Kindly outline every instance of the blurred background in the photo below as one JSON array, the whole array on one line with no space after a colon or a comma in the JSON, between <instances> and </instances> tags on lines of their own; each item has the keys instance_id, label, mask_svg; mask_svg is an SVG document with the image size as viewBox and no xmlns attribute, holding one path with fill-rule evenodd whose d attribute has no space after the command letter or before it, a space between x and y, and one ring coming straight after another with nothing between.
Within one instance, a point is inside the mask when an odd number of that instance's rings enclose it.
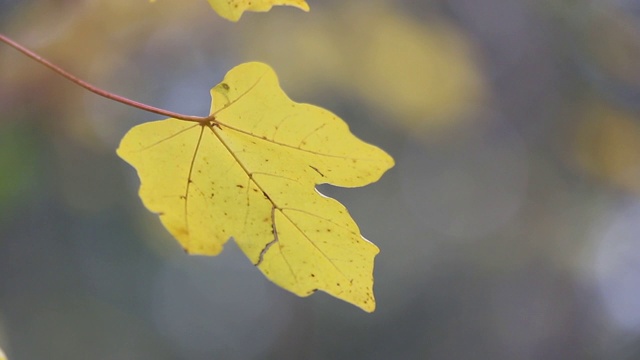
<instances>
[{"instance_id":1,"label":"blurred background","mask_svg":"<svg viewBox=\"0 0 640 360\"><path fill-rule=\"evenodd\" d=\"M140 202L136 172L114 154L120 139L133 125L159 117L90 94L0 43L0 345L13 360L232 359L595 359L640 359L640 1L626 0L309 0L311 13L281 6L266 14L246 13L237 25L221 19L204 0L179 1L81 0L0 0L0 30L85 80L129 98L182 113L206 116L210 106L209 91L233 65L256 59L273 65L291 99L323 106L342 117L356 135L390 152L398 164L377 183L363 188L345 190L323 185L320 190L346 204L365 236L380 247L375 273L376 312L369 314L322 293L300 299L267 281L230 240L220 257L188 257Z\"/></svg>"}]
</instances>

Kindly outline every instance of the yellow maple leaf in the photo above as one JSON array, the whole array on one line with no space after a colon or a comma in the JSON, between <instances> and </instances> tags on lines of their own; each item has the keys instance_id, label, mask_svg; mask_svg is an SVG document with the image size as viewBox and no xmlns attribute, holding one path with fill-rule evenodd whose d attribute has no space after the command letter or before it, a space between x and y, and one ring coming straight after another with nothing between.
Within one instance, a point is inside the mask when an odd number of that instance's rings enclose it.
<instances>
[{"instance_id":1,"label":"yellow maple leaf","mask_svg":"<svg viewBox=\"0 0 640 360\"><path fill-rule=\"evenodd\" d=\"M244 12L245 11L265 12L270 10L273 6L280 5L284 5L296 7L305 11L309 11L309 7L305 0L209 0L209 2L215 11L221 16L232 21L238 21Z\"/></svg>"},{"instance_id":2,"label":"yellow maple leaf","mask_svg":"<svg viewBox=\"0 0 640 360\"><path fill-rule=\"evenodd\" d=\"M0 347L0 360L7 360L7 358L2 349Z\"/></svg>"},{"instance_id":3,"label":"yellow maple leaf","mask_svg":"<svg viewBox=\"0 0 640 360\"><path fill-rule=\"evenodd\" d=\"M205 124L169 119L141 124L131 129L122 140L116 153L136 169L141 180L140 196L148 210L158 213L163 224L190 254L217 255L231 236L247 256L271 281L300 296L307 296L318 289L369 311L376 309L373 294L373 260L379 249L361 236L359 229L342 204L317 192L314 185L325 183L346 187L362 186L375 181L394 164L393 159L381 149L362 141L350 133L347 124L329 111L312 105L295 103L280 89L276 75L270 67L262 63L253 62L240 65L228 72L223 81L211 90L213 100L211 111L216 120Z\"/></svg>"}]
</instances>

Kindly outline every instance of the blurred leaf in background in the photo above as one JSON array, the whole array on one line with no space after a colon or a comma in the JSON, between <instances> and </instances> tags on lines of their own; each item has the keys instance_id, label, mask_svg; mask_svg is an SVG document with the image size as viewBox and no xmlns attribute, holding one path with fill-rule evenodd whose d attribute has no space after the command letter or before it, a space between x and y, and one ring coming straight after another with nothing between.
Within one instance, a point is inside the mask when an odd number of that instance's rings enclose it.
<instances>
[{"instance_id":1,"label":"blurred leaf in background","mask_svg":"<svg viewBox=\"0 0 640 360\"><path fill-rule=\"evenodd\" d=\"M460 28L445 18L436 16L419 21L389 1L377 0L369 3L335 2L314 10L313 16L299 17L276 13L272 14L273 19L257 19L251 25L251 30L244 32L243 57L262 59L277 68L287 69L282 76L284 84L299 93L329 91L348 96L358 96L369 106L382 112L381 119L411 134L425 136L438 129L458 126L472 119L487 97L487 91L474 46ZM286 35L288 41L274 41L280 36ZM262 37L248 36L258 32ZM264 37L274 40L264 42Z\"/></svg>"},{"instance_id":2,"label":"blurred leaf in background","mask_svg":"<svg viewBox=\"0 0 640 360\"><path fill-rule=\"evenodd\" d=\"M575 132L574 158L578 165L587 173L612 185L631 192L640 195L640 120L630 113L605 103L597 99L588 99L583 105L578 116L579 122Z\"/></svg>"}]
</instances>

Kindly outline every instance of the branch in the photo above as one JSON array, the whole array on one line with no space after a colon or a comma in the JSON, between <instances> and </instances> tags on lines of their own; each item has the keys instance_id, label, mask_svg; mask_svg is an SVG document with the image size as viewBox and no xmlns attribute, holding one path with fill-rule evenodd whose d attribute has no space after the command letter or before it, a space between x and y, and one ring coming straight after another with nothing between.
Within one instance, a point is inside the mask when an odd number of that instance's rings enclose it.
<instances>
[{"instance_id":1,"label":"branch","mask_svg":"<svg viewBox=\"0 0 640 360\"><path fill-rule=\"evenodd\" d=\"M143 110L177 119L194 122L203 123L208 123L215 120L213 115L205 117L186 115L151 106L120 96L99 88L80 79L42 57L6 36L0 33L0 42L3 42L27 56L74 83L96 94L111 100L115 101Z\"/></svg>"}]
</instances>

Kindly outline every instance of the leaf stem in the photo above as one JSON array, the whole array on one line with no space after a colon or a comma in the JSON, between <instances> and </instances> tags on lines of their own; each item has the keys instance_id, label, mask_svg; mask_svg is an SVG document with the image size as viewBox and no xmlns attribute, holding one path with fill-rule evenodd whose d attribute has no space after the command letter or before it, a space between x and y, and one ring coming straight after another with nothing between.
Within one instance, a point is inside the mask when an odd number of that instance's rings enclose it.
<instances>
[{"instance_id":1,"label":"leaf stem","mask_svg":"<svg viewBox=\"0 0 640 360\"><path fill-rule=\"evenodd\" d=\"M215 117L212 115L206 117L186 115L147 105L104 90L80 79L73 75L39 55L1 33L0 34L0 41L5 43L27 56L74 83L89 91L106 98L115 101L146 111L182 120L201 123L208 123L211 121L215 121Z\"/></svg>"}]
</instances>

